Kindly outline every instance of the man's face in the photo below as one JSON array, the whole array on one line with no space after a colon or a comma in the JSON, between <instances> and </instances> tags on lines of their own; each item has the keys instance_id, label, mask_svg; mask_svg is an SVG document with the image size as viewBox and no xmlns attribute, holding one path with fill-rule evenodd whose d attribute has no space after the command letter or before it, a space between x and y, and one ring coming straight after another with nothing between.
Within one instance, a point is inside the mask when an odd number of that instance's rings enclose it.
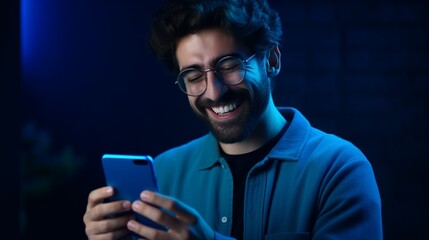
<instances>
[{"instance_id":1,"label":"man's face","mask_svg":"<svg viewBox=\"0 0 429 240\"><path fill-rule=\"evenodd\" d=\"M238 85L232 86L225 85L212 71L207 72L207 90L201 95L196 97L188 96L189 103L196 115L204 121L209 127L218 140L223 143L232 143L239 142L250 136L257 125L262 114L267 106L270 95L270 85L265 71L259 62L258 58L254 57L247 63L246 74L244 81ZM180 70L185 68L198 66L202 69L212 68L220 58L229 55L237 55L244 59L246 59L253 54L247 50L228 33L219 29L209 29L186 36L179 41L177 45L176 54Z\"/></svg>"}]
</instances>

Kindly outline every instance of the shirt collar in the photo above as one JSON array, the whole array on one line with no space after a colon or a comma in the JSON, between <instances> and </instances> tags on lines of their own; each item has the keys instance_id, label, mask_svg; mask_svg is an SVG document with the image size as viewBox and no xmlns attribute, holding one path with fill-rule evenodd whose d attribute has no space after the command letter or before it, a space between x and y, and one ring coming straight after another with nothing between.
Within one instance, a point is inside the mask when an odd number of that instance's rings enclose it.
<instances>
[{"instance_id":1,"label":"shirt collar","mask_svg":"<svg viewBox=\"0 0 429 240\"><path fill-rule=\"evenodd\" d=\"M298 110L294 108L284 107L280 107L279 110L289 123L289 126L287 130L279 141L268 155L269 158L282 160L289 161L298 161L307 140L311 127L308 121Z\"/></svg>"},{"instance_id":2,"label":"shirt collar","mask_svg":"<svg viewBox=\"0 0 429 240\"><path fill-rule=\"evenodd\" d=\"M289 107L278 107L279 111L285 118L290 125L279 141L269 153L267 158L289 161L298 161L307 139L311 128L310 124L308 121L297 109ZM203 137L199 151L201 155L198 165L198 169L202 170L211 168L217 164L223 165L225 161L221 156L219 146L217 141L213 134L209 133Z\"/></svg>"},{"instance_id":3,"label":"shirt collar","mask_svg":"<svg viewBox=\"0 0 429 240\"><path fill-rule=\"evenodd\" d=\"M208 169L216 165L217 164L222 164L222 159L218 143L216 139L212 133L211 132L209 133L203 137L201 146L199 144L200 149L199 150L200 156L201 154L200 160L198 163L198 169L203 170Z\"/></svg>"}]
</instances>

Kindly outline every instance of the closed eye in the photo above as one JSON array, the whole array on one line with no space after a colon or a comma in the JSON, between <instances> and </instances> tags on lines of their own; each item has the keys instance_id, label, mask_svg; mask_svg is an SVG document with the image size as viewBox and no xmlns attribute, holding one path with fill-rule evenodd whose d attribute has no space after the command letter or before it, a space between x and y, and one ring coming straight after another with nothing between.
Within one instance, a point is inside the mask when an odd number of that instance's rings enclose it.
<instances>
[{"instance_id":1,"label":"closed eye","mask_svg":"<svg viewBox=\"0 0 429 240\"><path fill-rule=\"evenodd\" d=\"M188 73L184 76L184 80L189 83L196 83L200 82L204 80L204 74L200 73L202 72L195 71L193 71Z\"/></svg>"},{"instance_id":2,"label":"closed eye","mask_svg":"<svg viewBox=\"0 0 429 240\"><path fill-rule=\"evenodd\" d=\"M218 71L223 73L227 73L236 71L240 69L240 64L234 63L235 64L231 64L221 65L223 66L219 68Z\"/></svg>"}]
</instances>

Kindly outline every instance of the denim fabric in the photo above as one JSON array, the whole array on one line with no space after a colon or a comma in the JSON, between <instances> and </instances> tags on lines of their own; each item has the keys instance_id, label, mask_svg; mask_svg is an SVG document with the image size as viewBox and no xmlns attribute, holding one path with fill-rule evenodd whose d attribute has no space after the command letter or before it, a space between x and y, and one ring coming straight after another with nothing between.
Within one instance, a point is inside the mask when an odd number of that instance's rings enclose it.
<instances>
[{"instance_id":1,"label":"denim fabric","mask_svg":"<svg viewBox=\"0 0 429 240\"><path fill-rule=\"evenodd\" d=\"M360 150L351 143L332 134L328 134L314 128L296 108L279 108L285 118L290 122L290 126L281 139L266 157L252 168L247 177L244 206L244 239L382 239L381 202L379 192L371 164ZM155 166L160 192L178 199L194 208L216 232L217 239L230 234L232 221L233 191L233 179L227 163L221 156L217 142L212 133L208 134L183 145L166 151L155 158Z\"/></svg>"}]
</instances>

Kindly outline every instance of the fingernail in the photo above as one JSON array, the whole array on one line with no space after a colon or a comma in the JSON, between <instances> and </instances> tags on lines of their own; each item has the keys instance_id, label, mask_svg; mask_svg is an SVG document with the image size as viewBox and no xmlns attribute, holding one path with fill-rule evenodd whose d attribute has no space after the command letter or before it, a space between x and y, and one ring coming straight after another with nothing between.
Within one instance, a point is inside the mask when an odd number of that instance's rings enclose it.
<instances>
[{"instance_id":1,"label":"fingernail","mask_svg":"<svg viewBox=\"0 0 429 240\"><path fill-rule=\"evenodd\" d=\"M149 198L150 200L150 195L147 191L143 191L141 194L141 198L144 199L148 200Z\"/></svg>"},{"instance_id":2,"label":"fingernail","mask_svg":"<svg viewBox=\"0 0 429 240\"><path fill-rule=\"evenodd\" d=\"M112 193L113 192L113 188L112 187L108 187L106 190L107 193Z\"/></svg>"},{"instance_id":3,"label":"fingernail","mask_svg":"<svg viewBox=\"0 0 429 240\"><path fill-rule=\"evenodd\" d=\"M125 201L124 203L123 201L122 207L127 210L129 210L131 207L131 202L127 201Z\"/></svg>"},{"instance_id":4,"label":"fingernail","mask_svg":"<svg viewBox=\"0 0 429 240\"><path fill-rule=\"evenodd\" d=\"M134 220L129 220L131 221L128 221L127 225L130 230L131 230L136 228L136 224Z\"/></svg>"},{"instance_id":5,"label":"fingernail","mask_svg":"<svg viewBox=\"0 0 429 240\"><path fill-rule=\"evenodd\" d=\"M135 201L132 205L132 208L136 210L143 208L142 207L141 203L136 201L136 203Z\"/></svg>"}]
</instances>

